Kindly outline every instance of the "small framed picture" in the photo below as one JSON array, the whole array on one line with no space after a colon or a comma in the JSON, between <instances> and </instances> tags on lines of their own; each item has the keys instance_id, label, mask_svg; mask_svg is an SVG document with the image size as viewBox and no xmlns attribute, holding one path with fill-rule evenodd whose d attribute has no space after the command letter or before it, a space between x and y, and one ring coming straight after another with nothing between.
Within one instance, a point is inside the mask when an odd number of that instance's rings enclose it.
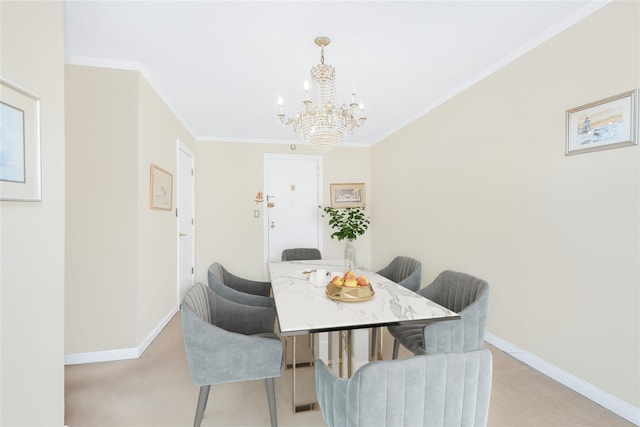
<instances>
[{"instance_id":1,"label":"small framed picture","mask_svg":"<svg viewBox=\"0 0 640 427\"><path fill-rule=\"evenodd\" d=\"M365 206L365 183L341 183L339 184L330 184L331 200L331 207L334 208L361 207Z\"/></svg>"},{"instance_id":2,"label":"small framed picture","mask_svg":"<svg viewBox=\"0 0 640 427\"><path fill-rule=\"evenodd\" d=\"M150 192L150 209L167 210L172 210L172 181L173 177L171 173L151 163L151 168L150 177L151 181Z\"/></svg>"},{"instance_id":3,"label":"small framed picture","mask_svg":"<svg viewBox=\"0 0 640 427\"><path fill-rule=\"evenodd\" d=\"M613 148L629 146L638 144L638 90L634 90L580 106L566 111L566 144L565 155L571 155Z\"/></svg>"},{"instance_id":4,"label":"small framed picture","mask_svg":"<svg viewBox=\"0 0 640 427\"><path fill-rule=\"evenodd\" d=\"M40 142L40 100L33 95L5 81L0 80L0 200L21 201L41 201L41 165Z\"/></svg>"}]
</instances>

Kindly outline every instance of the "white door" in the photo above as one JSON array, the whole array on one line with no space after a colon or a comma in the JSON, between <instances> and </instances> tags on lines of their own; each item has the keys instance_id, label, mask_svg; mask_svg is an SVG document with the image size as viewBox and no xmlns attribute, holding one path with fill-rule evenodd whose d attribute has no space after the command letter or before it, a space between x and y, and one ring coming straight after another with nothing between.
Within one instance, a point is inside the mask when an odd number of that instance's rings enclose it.
<instances>
[{"instance_id":1,"label":"white door","mask_svg":"<svg viewBox=\"0 0 640 427\"><path fill-rule=\"evenodd\" d=\"M194 284L194 231L195 227L194 218L194 156L191 150L178 140L177 208L178 230L178 300L180 302L185 292Z\"/></svg>"},{"instance_id":2,"label":"white door","mask_svg":"<svg viewBox=\"0 0 640 427\"><path fill-rule=\"evenodd\" d=\"M264 202L265 236L265 255L267 261L280 261L283 249L301 247L322 249L321 228L321 210L322 162L322 156L280 155L274 155L266 154L265 159Z\"/></svg>"}]
</instances>

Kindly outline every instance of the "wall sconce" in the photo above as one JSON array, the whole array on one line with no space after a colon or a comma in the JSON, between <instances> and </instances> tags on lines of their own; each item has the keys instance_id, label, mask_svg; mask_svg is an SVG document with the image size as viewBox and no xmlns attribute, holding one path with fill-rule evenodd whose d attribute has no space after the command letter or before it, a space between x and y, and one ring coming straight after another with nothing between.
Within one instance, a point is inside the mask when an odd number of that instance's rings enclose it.
<instances>
[{"instance_id":1,"label":"wall sconce","mask_svg":"<svg viewBox=\"0 0 640 427\"><path fill-rule=\"evenodd\" d=\"M264 201L263 196L263 192L260 191L256 194L255 199L256 204L258 203L262 203Z\"/></svg>"}]
</instances>

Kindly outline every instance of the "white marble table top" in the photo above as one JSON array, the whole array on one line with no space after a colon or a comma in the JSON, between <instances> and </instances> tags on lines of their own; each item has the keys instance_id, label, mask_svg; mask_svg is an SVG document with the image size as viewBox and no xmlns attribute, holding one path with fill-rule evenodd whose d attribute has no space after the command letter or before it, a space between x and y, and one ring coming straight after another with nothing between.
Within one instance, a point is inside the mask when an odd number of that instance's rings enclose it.
<instances>
[{"instance_id":1,"label":"white marble table top","mask_svg":"<svg viewBox=\"0 0 640 427\"><path fill-rule=\"evenodd\" d=\"M302 272L324 268L328 273L345 271L343 262L334 260L314 260L307 261L269 262L268 267L271 280L281 334L286 336L317 332L384 326L404 321L432 319L443 320L459 318L459 315L373 272L356 269L356 275L367 275L375 294L371 299L361 302L342 302L329 299L325 293L326 285L332 278L328 274L326 281L315 284Z\"/></svg>"}]
</instances>

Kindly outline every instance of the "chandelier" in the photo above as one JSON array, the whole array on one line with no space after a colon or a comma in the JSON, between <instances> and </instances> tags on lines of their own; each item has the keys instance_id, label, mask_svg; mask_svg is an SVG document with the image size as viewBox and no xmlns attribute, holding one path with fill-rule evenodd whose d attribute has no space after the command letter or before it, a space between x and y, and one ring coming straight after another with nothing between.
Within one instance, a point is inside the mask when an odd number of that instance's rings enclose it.
<instances>
[{"instance_id":1,"label":"chandelier","mask_svg":"<svg viewBox=\"0 0 640 427\"><path fill-rule=\"evenodd\" d=\"M356 128L364 125L366 118L363 104L356 102L355 88L352 91L350 104L336 105L335 74L335 67L324 63L324 49L330 42L329 37L316 37L315 44L321 47L321 59L319 64L311 68L311 91L309 95L309 83L306 79L304 83L305 99L301 108L294 117L286 117L283 111L283 100L279 95L278 100L279 111L277 115L283 125L292 125L295 134L300 138L308 142L319 152L325 152L329 150L342 140Z\"/></svg>"}]
</instances>

